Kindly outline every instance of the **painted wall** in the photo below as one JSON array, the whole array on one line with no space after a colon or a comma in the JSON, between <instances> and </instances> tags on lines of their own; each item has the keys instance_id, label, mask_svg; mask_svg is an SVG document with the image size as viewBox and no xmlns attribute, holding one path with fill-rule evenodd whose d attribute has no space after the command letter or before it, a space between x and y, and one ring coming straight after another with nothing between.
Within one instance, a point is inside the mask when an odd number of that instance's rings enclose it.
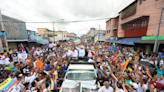
<instances>
[{"instance_id":1,"label":"painted wall","mask_svg":"<svg viewBox=\"0 0 164 92\"><path fill-rule=\"evenodd\" d=\"M2 15L2 20L6 22L3 22L4 28L6 34L7 40L27 40L28 38L27 31L26 30L26 26L25 22L18 20L8 16ZM0 26L2 26L1 23Z\"/></svg>"},{"instance_id":2,"label":"painted wall","mask_svg":"<svg viewBox=\"0 0 164 92\"><path fill-rule=\"evenodd\" d=\"M137 4L136 12L135 14L124 19L121 19L121 17L123 13L123 12L124 11L120 12L119 22L118 33L118 37L124 37L125 35L125 30L123 30L121 25L125 23L138 18L142 16L149 16L149 20L148 27L146 34L148 36L155 36L157 33L158 26L160 17L161 10L163 2L163 0L157 0L159 1L153 0L147 0L142 2L144 3L140 4L140 0L136 0L138 1ZM164 35L164 24L162 24L161 27L160 35ZM164 16L162 20L164 21Z\"/></svg>"}]
</instances>

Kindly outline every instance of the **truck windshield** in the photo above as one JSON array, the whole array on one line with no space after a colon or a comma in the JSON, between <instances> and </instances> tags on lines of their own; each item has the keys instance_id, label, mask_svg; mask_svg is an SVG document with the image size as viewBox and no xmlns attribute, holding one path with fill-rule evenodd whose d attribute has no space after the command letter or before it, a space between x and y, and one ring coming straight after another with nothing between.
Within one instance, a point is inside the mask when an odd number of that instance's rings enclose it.
<instances>
[{"instance_id":1,"label":"truck windshield","mask_svg":"<svg viewBox=\"0 0 164 92\"><path fill-rule=\"evenodd\" d=\"M74 70L72 69L68 71L66 78L70 80L95 80L96 77L95 76L94 70Z\"/></svg>"}]
</instances>

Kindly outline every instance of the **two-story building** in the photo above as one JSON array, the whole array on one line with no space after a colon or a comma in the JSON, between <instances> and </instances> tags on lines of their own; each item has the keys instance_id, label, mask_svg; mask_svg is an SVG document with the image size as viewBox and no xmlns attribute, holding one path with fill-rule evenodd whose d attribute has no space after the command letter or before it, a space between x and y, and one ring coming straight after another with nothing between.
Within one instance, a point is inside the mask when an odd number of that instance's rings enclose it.
<instances>
[{"instance_id":1,"label":"two-story building","mask_svg":"<svg viewBox=\"0 0 164 92\"><path fill-rule=\"evenodd\" d=\"M87 35L87 40L89 41L93 41L94 40L94 36L98 33L99 33L100 30L96 30L95 28L89 28L91 29L87 32L86 37Z\"/></svg>"},{"instance_id":2,"label":"two-story building","mask_svg":"<svg viewBox=\"0 0 164 92\"><path fill-rule=\"evenodd\" d=\"M68 33L67 37L68 37L69 40L73 40L77 38L77 35L74 33Z\"/></svg>"},{"instance_id":3,"label":"two-story building","mask_svg":"<svg viewBox=\"0 0 164 92\"><path fill-rule=\"evenodd\" d=\"M26 30L26 26L25 22L11 17L4 15L2 15L2 19L3 23L1 25L0 23L0 28L1 30L4 26L4 29L3 29L5 32L8 45L8 49L12 48L17 49L19 49L21 43L22 44L26 47L28 46L28 35Z\"/></svg>"},{"instance_id":4,"label":"two-story building","mask_svg":"<svg viewBox=\"0 0 164 92\"><path fill-rule=\"evenodd\" d=\"M117 36L118 30L119 16L117 16L117 17L109 19L110 20L106 21L107 25L106 23L106 32L105 39L109 39L109 37L113 36Z\"/></svg>"},{"instance_id":5,"label":"two-story building","mask_svg":"<svg viewBox=\"0 0 164 92\"><path fill-rule=\"evenodd\" d=\"M48 39L50 43L57 42L58 41L62 41L69 40L68 36L68 32L67 31L63 31L59 30L60 31L55 31L49 30L45 28L37 28L37 31L40 36L46 39Z\"/></svg>"},{"instance_id":6,"label":"two-story building","mask_svg":"<svg viewBox=\"0 0 164 92\"><path fill-rule=\"evenodd\" d=\"M111 36L117 36L121 41L118 40L116 43L120 43L124 41L124 44L128 43L126 42L131 42L131 46L132 44L133 46L135 42L137 43L148 44L152 44L153 46L155 38L153 41L144 41L143 43L142 38L144 36L156 36L159 24L160 17L161 11L163 4L163 0L136 0L129 5L123 9L119 12L119 17L117 22L118 24L117 26L116 23L117 18L118 17L109 19L106 23L106 39L107 39ZM164 25L162 22L159 35L164 35ZM117 31L115 32L113 28L116 28ZM162 19L163 22L164 18L164 16ZM161 43L163 43L162 40ZM108 42L110 42L109 40ZM123 40L124 39L126 40ZM131 41L130 40L131 38ZM128 40L130 41L127 41Z\"/></svg>"}]
</instances>

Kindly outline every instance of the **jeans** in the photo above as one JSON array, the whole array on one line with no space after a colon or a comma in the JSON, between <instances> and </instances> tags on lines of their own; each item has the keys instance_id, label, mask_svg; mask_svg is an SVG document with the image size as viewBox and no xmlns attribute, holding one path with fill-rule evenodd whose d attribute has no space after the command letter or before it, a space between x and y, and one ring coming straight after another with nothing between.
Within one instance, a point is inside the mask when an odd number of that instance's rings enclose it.
<instances>
[{"instance_id":1,"label":"jeans","mask_svg":"<svg viewBox=\"0 0 164 92\"><path fill-rule=\"evenodd\" d=\"M4 71L5 68L5 65L4 64L0 64L0 65Z\"/></svg>"}]
</instances>

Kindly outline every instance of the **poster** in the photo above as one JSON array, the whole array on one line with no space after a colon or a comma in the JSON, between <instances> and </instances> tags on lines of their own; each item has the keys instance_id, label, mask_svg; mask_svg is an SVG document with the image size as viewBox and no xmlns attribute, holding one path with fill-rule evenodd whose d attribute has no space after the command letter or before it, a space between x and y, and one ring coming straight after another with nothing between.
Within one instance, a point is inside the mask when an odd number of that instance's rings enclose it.
<instances>
[{"instance_id":1,"label":"poster","mask_svg":"<svg viewBox=\"0 0 164 92\"><path fill-rule=\"evenodd\" d=\"M18 56L18 61L24 63L25 61L26 58L27 60L27 53L19 53Z\"/></svg>"},{"instance_id":2,"label":"poster","mask_svg":"<svg viewBox=\"0 0 164 92\"><path fill-rule=\"evenodd\" d=\"M134 62L132 63L137 64L139 60L139 56L135 56Z\"/></svg>"}]
</instances>

